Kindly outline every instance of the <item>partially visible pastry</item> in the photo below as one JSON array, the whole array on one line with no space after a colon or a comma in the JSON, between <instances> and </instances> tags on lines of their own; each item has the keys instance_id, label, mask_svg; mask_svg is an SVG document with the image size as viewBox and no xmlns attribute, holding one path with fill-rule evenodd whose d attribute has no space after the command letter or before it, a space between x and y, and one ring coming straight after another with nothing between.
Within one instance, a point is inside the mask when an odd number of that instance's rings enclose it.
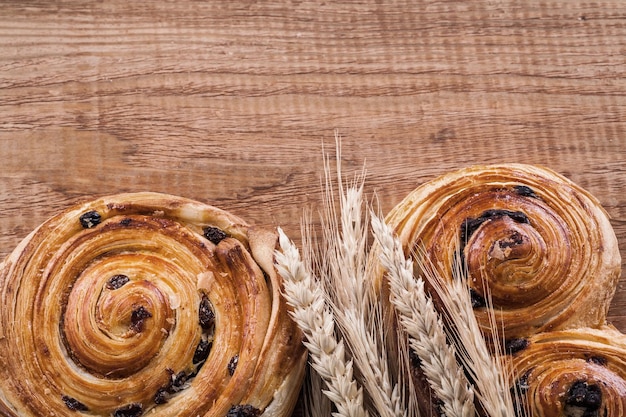
<instances>
[{"instance_id":1,"label":"partially visible pastry","mask_svg":"<svg viewBox=\"0 0 626 417\"><path fill-rule=\"evenodd\" d=\"M585 328L542 333L517 341L517 349L509 352L512 365L511 377L513 381L512 394L517 400L518 414L532 417L621 416L626 415L626 336L609 326L599 329Z\"/></svg>"},{"instance_id":2,"label":"partially visible pastry","mask_svg":"<svg viewBox=\"0 0 626 417\"><path fill-rule=\"evenodd\" d=\"M487 299L498 312L498 319L503 324L505 338L522 337L544 331L581 327L597 327L603 325L620 275L621 260L616 237L604 210L593 196L566 178L546 168L523 164L501 164L485 166L473 166L441 176L420 186L412 192L386 216L386 221L394 229L402 242L407 255L422 254L443 280L453 280L455 268L466 272L477 318L484 329L489 328ZM384 271L379 267L374 273L377 285L384 290ZM378 255L375 246L371 253L375 259Z\"/></svg>"},{"instance_id":3,"label":"partially visible pastry","mask_svg":"<svg viewBox=\"0 0 626 417\"><path fill-rule=\"evenodd\" d=\"M307 356L298 330L291 320L281 293L282 283L274 268L275 233L255 229L239 218L215 207L179 197L154 193L134 193L109 196L75 206L51 218L26 237L0 267L0 412L7 416L106 416L125 417L145 415L164 416L289 416L297 402Z\"/></svg>"}]
</instances>

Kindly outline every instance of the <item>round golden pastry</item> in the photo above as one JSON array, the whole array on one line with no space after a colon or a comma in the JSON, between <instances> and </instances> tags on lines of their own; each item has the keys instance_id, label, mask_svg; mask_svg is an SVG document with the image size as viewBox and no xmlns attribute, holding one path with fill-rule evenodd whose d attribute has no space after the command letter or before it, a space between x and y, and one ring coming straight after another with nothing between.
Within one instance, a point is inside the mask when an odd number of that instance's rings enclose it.
<instances>
[{"instance_id":1,"label":"round golden pastry","mask_svg":"<svg viewBox=\"0 0 626 417\"><path fill-rule=\"evenodd\" d=\"M274 268L275 233L256 229L230 213L202 203L175 196L147 192L114 195L79 204L51 218L27 236L0 266L0 413L9 416L77 415L125 417L145 415L164 416L289 416L296 403L305 368L306 352L280 292L282 283Z\"/></svg>"},{"instance_id":2,"label":"round golden pastry","mask_svg":"<svg viewBox=\"0 0 626 417\"><path fill-rule=\"evenodd\" d=\"M622 416L626 414L626 336L613 328L607 326L599 329L586 328L540 333L529 338L516 340L515 349L510 351L512 368L511 379L513 383L512 393L516 399L519 415L541 417L582 416Z\"/></svg>"},{"instance_id":3,"label":"round golden pastry","mask_svg":"<svg viewBox=\"0 0 626 417\"><path fill-rule=\"evenodd\" d=\"M489 328L486 300L491 299L507 338L521 337L539 332L584 326L597 327L603 324L619 278L621 261L616 238L606 213L594 197L565 177L545 168L524 164L500 164L484 166L473 166L450 173L428 182L414 190L386 216L387 223L394 228L408 255L423 254L428 263L435 266L441 279L453 280L456 265L466 272L477 317L484 330ZM374 272L376 285L383 286L384 269L377 267ZM374 246L372 256L379 256Z\"/></svg>"}]
</instances>

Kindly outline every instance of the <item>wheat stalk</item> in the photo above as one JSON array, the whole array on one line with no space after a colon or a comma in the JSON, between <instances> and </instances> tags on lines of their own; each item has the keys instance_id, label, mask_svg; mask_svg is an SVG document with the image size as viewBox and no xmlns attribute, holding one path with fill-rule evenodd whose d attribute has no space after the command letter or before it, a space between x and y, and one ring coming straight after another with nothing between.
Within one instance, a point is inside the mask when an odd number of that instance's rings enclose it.
<instances>
[{"instance_id":1,"label":"wheat stalk","mask_svg":"<svg viewBox=\"0 0 626 417\"><path fill-rule=\"evenodd\" d=\"M324 271L329 284L334 288L333 297L338 304L344 306L362 306L371 305L367 288L363 281L367 256L367 244L366 233L367 221L362 219L363 207L363 194L364 172L354 178L353 182L345 189L342 180L341 153L340 138L336 135L336 175L338 187L339 208L337 212L330 159L327 155L324 160L324 169L325 179L323 197L323 211L321 222L324 240L324 246L319 254L326 267Z\"/></svg>"},{"instance_id":2,"label":"wheat stalk","mask_svg":"<svg viewBox=\"0 0 626 417\"><path fill-rule=\"evenodd\" d=\"M422 278L413 276L413 263L405 257L400 241L394 237L392 229L379 217L372 215L372 227L374 235L380 246L380 260L383 266L388 272L391 297L391 301L398 315L400 323L408 335L410 346L420 359L422 369L433 391L442 402L442 410L447 417L471 417L475 416L474 395L464 375L463 370L457 362L454 348L447 344L445 330L430 298L428 298L424 289L424 282Z\"/></svg>"},{"instance_id":3,"label":"wheat stalk","mask_svg":"<svg viewBox=\"0 0 626 417\"><path fill-rule=\"evenodd\" d=\"M305 417L328 417L331 413L332 402L323 392L324 382L320 375L309 365L306 372L305 379L302 391L303 409ZM303 264L313 271L320 270L319 259L316 255L319 251L319 246L312 225L310 210L305 210L304 216L301 222L302 246L301 256Z\"/></svg>"},{"instance_id":4,"label":"wheat stalk","mask_svg":"<svg viewBox=\"0 0 626 417\"><path fill-rule=\"evenodd\" d=\"M367 216L363 216L363 174L344 188L342 180L340 138L336 135L339 211L337 211L329 158L324 157L325 187L322 222L323 244L315 248L310 245L310 228L304 231L303 249L307 262L303 263L295 246L279 228L280 251L276 251L276 266L284 281L284 297L292 309L290 313L305 335L305 345L309 351L310 365L327 387L322 393L335 404L335 416L366 417L370 406L373 414L385 417L403 417L419 415L414 397L405 398L407 387L401 389L390 372L391 356L385 350L385 329L381 324L383 315L382 306L368 276ZM442 402L441 410L448 417L472 417L475 413L474 396L480 401L481 407L489 417L506 417L515 415L502 353L491 356L473 312L466 278L457 265L450 283L420 257L416 257L416 269L421 271L419 277L413 277L413 263L405 258L401 246L389 229L373 230L382 248L383 265L389 270L391 301L409 338L400 338L395 365L400 369L398 379L411 387L412 379L405 373L410 349L419 356L423 370L434 391ZM438 316L432 301L425 293L425 279L442 303L443 317ZM491 309L492 338L497 341L497 326ZM374 229L386 226L379 218L373 216L372 225ZM326 409L310 408L311 417L319 417ZM319 275L315 277L306 266L314 266Z\"/></svg>"},{"instance_id":5,"label":"wheat stalk","mask_svg":"<svg viewBox=\"0 0 626 417\"><path fill-rule=\"evenodd\" d=\"M442 302L447 321L448 336L454 343L460 360L473 383L475 393L488 417L508 417L516 415L509 387L509 382L502 353L497 351L492 355L486 343L479 325L474 314L467 279L467 274L456 261L453 267L453 276L451 280L444 280L434 266L423 260L417 264L437 294ZM488 306L492 336L495 346L499 346L499 338L494 310Z\"/></svg>"},{"instance_id":6,"label":"wheat stalk","mask_svg":"<svg viewBox=\"0 0 626 417\"><path fill-rule=\"evenodd\" d=\"M360 380L365 388L367 394L375 409L376 413L382 417L406 417L406 411L402 404L402 398L398 386L391 381L387 363L387 356L385 351L379 348L380 335L368 328L362 317L353 309L348 309L338 315L342 333L348 345L354 361L360 373Z\"/></svg>"},{"instance_id":7,"label":"wheat stalk","mask_svg":"<svg viewBox=\"0 0 626 417\"><path fill-rule=\"evenodd\" d=\"M324 270L328 284L328 295L332 299L337 323L359 372L359 379L376 413L383 417L406 417L406 410L403 405L399 387L392 379L389 367L387 354L384 348L384 335L378 318L382 313L380 304L372 291L366 275L367 265L367 218L364 214L363 183L363 173L355 178L353 183L344 187L342 181L340 140L336 135L336 172L339 185L338 193L340 206L338 215L335 210L335 194L332 186L330 162L325 158L326 187L324 196L325 216L322 220L325 245L321 255L327 266Z\"/></svg>"},{"instance_id":8,"label":"wheat stalk","mask_svg":"<svg viewBox=\"0 0 626 417\"><path fill-rule=\"evenodd\" d=\"M281 229L278 228L280 251L276 251L275 256L277 270L284 281L284 296L288 304L292 307L291 314L294 320L305 335L305 343L310 355L312 368L321 376L325 383L327 388L324 393L335 405L337 411L332 414L337 417L367 417L368 413L363 406L363 394L353 377L352 361L346 361L343 341L336 338L334 333L335 321L332 312L326 303L324 292L318 281L314 279L302 261L298 250Z\"/></svg>"}]
</instances>

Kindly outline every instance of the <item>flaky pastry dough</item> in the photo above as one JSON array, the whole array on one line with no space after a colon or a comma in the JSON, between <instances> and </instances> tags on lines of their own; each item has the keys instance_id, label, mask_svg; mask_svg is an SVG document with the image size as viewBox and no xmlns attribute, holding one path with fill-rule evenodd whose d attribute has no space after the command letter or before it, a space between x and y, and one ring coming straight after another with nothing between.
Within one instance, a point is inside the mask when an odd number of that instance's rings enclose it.
<instances>
[{"instance_id":1,"label":"flaky pastry dough","mask_svg":"<svg viewBox=\"0 0 626 417\"><path fill-rule=\"evenodd\" d=\"M424 278L434 300L442 310L431 280L437 280L444 285L454 279L467 279L475 315L492 348L490 313L494 311L503 347L514 366L514 393L520 394L519 414L547 417L566 416L622 416L626 411L626 337L606 324L607 313L620 275L621 260L616 237L607 215L595 197L565 177L546 168L524 164L499 164L483 166L473 166L443 175L416 188L384 218L401 240L406 255L418 260L435 274L425 274L422 267L416 266L415 274ZM436 400L415 360L411 369L415 388L425 415L440 415ZM373 280L393 323L393 309L389 305L385 271L377 261L380 249L375 244L371 252Z\"/></svg>"},{"instance_id":2,"label":"flaky pastry dough","mask_svg":"<svg viewBox=\"0 0 626 417\"><path fill-rule=\"evenodd\" d=\"M538 417L585 416L622 416L626 414L626 336L610 326L604 326L600 328L583 328L540 333L517 342L518 349L510 352L512 366L511 375L513 397L517 399L518 415Z\"/></svg>"},{"instance_id":3,"label":"flaky pastry dough","mask_svg":"<svg viewBox=\"0 0 626 417\"><path fill-rule=\"evenodd\" d=\"M524 164L502 164L485 166L474 166L446 174L422 185L411 193L386 216L386 220L395 230L402 242L407 255L425 254L428 262L435 266L444 280L451 280L456 266L466 271L476 306L475 312L484 329L489 327L487 312L482 308L489 296L503 323L506 337L519 337L544 331L585 326L594 327L603 325L620 275L621 260L616 237L605 211L594 197L568 179L546 168ZM376 273L378 286L382 285L383 273L381 268ZM378 256L374 247L373 256Z\"/></svg>"},{"instance_id":4,"label":"flaky pastry dough","mask_svg":"<svg viewBox=\"0 0 626 417\"><path fill-rule=\"evenodd\" d=\"M0 413L9 416L77 415L104 416L227 416L289 416L296 403L305 368L306 354L299 331L291 320L280 292L282 283L273 266L276 233L256 229L230 213L202 203L175 196L153 193L130 193L105 197L74 206L46 221L21 242L0 268Z\"/></svg>"}]
</instances>

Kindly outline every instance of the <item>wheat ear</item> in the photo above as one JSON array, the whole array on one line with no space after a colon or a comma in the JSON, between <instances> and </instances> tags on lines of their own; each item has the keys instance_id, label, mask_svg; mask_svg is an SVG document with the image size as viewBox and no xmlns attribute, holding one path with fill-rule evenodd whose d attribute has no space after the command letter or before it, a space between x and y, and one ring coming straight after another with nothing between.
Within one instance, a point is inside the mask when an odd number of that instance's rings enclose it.
<instances>
[{"instance_id":1,"label":"wheat ear","mask_svg":"<svg viewBox=\"0 0 626 417\"><path fill-rule=\"evenodd\" d=\"M302 392L303 411L305 417L327 417L331 415L332 403L328 397L324 394L324 382L320 375L308 364ZM311 219L311 211L305 210L301 225L302 242L301 261L311 271L319 271L320 267L318 254L320 249L316 238Z\"/></svg>"},{"instance_id":2,"label":"wheat ear","mask_svg":"<svg viewBox=\"0 0 626 417\"><path fill-rule=\"evenodd\" d=\"M458 263L453 264L453 276L451 280L446 280L439 274L434 266L422 260L419 266L438 295L443 304L446 317L449 323L447 327L449 339L453 341L457 350L460 360L473 383L476 396L479 400L482 407L489 417L508 417L516 415L509 387L508 375L501 354L496 352L494 357L488 348L473 310L469 288L467 284L467 273L463 271ZM489 309L491 316L491 331L495 341L499 339L493 309Z\"/></svg>"},{"instance_id":3,"label":"wheat ear","mask_svg":"<svg viewBox=\"0 0 626 417\"><path fill-rule=\"evenodd\" d=\"M334 312L339 328L359 372L359 380L364 388L366 397L380 417L405 417L406 413L398 385L393 382L389 368L387 354L384 348L384 330L377 319L382 313L380 304L373 294L366 275L367 265L367 228L368 224L363 195L363 174L355 178L353 183L344 187L342 181L340 140L336 135L338 193L340 206L338 215L335 210L331 171L328 158L325 165L326 183L324 206L325 216L322 223L325 238L323 256L327 266L324 270L327 275L329 297L333 300Z\"/></svg>"},{"instance_id":4,"label":"wheat ear","mask_svg":"<svg viewBox=\"0 0 626 417\"><path fill-rule=\"evenodd\" d=\"M292 307L291 314L294 320L305 335L305 345L309 351L312 367L323 379L327 388L324 392L335 405L337 411L332 414L337 417L364 417L369 416L363 405L363 394L353 377L352 362L345 359L345 348L342 340L337 340L334 333L335 321L332 312L325 302L324 292L318 281L314 279L301 260L298 250L279 227L279 239L280 251L276 251L275 256L277 269L284 281L284 296L288 304Z\"/></svg>"},{"instance_id":5,"label":"wheat ear","mask_svg":"<svg viewBox=\"0 0 626 417\"><path fill-rule=\"evenodd\" d=\"M391 228L375 215L371 215L372 230L381 248L380 260L383 266L388 272L391 297L391 301L398 315L400 323L408 335L410 346L420 359L422 369L431 387L442 403L442 410L447 417L471 417L475 416L474 395L464 375L463 370L457 362L454 348L447 343L444 328L431 300L425 293L423 279L413 277L413 262L405 257L400 241L395 237Z\"/></svg>"}]
</instances>

